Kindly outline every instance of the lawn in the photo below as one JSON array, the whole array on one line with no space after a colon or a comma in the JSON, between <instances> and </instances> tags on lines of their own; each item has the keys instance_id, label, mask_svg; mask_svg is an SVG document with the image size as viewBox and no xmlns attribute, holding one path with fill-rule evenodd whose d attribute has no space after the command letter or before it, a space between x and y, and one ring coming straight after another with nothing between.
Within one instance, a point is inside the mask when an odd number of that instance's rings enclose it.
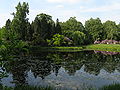
<instances>
[{"instance_id":1,"label":"lawn","mask_svg":"<svg viewBox=\"0 0 120 90\"><path fill-rule=\"evenodd\" d=\"M35 51L56 51L67 52L70 51L68 52L73 52L85 50L92 50L105 51L119 52L120 52L120 45L118 44L94 44L90 45L83 46L71 47L48 47L34 46L30 47L30 50Z\"/></svg>"},{"instance_id":2,"label":"lawn","mask_svg":"<svg viewBox=\"0 0 120 90\"><path fill-rule=\"evenodd\" d=\"M95 44L91 45L83 46L86 50L93 50L106 51L119 52L120 52L120 45L118 44Z\"/></svg>"},{"instance_id":3,"label":"lawn","mask_svg":"<svg viewBox=\"0 0 120 90\"><path fill-rule=\"evenodd\" d=\"M36 47L35 45L34 47L30 47L31 50L34 51L54 51L67 52L69 51L70 52L82 51L83 49L83 47L42 47L38 46Z\"/></svg>"}]
</instances>

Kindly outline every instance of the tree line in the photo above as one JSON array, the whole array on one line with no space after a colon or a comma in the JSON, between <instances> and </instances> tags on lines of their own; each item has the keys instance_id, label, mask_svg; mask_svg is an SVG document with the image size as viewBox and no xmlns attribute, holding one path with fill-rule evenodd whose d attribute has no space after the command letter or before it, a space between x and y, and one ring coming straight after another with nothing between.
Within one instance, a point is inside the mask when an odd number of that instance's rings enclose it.
<instances>
[{"instance_id":1,"label":"tree line","mask_svg":"<svg viewBox=\"0 0 120 90\"><path fill-rule=\"evenodd\" d=\"M0 30L0 40L5 40L11 42L18 40L25 42L26 42L31 45L48 46L75 46L91 44L95 41L98 40L118 40L119 42L120 36L120 24L117 24L113 21L111 21L109 20L103 23L101 21L99 18L94 19L92 18L86 21L85 20L85 25L84 25L74 17L69 17L71 18L64 22L60 22L58 18L54 23L52 16L49 15L44 13L39 14L36 16L34 22L33 20L31 24L29 21L29 19L27 16L29 13L29 6L27 2L20 3L20 1L16 7L16 12L12 13L13 17L13 19L12 20L8 19L6 22L5 26L3 26Z\"/></svg>"}]
</instances>

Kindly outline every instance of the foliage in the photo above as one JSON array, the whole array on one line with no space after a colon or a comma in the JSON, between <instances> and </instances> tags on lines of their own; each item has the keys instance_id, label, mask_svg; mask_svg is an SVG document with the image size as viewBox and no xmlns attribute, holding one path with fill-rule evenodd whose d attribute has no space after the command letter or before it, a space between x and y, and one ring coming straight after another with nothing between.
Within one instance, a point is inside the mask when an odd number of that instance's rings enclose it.
<instances>
[{"instance_id":1,"label":"foliage","mask_svg":"<svg viewBox=\"0 0 120 90\"><path fill-rule=\"evenodd\" d=\"M0 90L62 90L60 89L56 89L49 86L47 87L42 87L28 86L17 86L14 88L0 85ZM120 84L112 84L110 85L101 87L103 88L99 88L97 89L98 88L86 87L83 89L87 90L119 90L120 88ZM65 89L64 88L64 90L65 90Z\"/></svg>"},{"instance_id":2,"label":"foliage","mask_svg":"<svg viewBox=\"0 0 120 90\"><path fill-rule=\"evenodd\" d=\"M0 90L51 90L55 89L49 86L45 87L38 87L25 85L23 86L17 86L13 88L14 87L9 87L0 85ZM57 90L56 88L55 90Z\"/></svg>"},{"instance_id":3,"label":"foliage","mask_svg":"<svg viewBox=\"0 0 120 90\"><path fill-rule=\"evenodd\" d=\"M6 31L5 27L2 27L0 30L0 39L1 41L0 42L5 39L6 35Z\"/></svg>"},{"instance_id":4,"label":"foliage","mask_svg":"<svg viewBox=\"0 0 120 90\"><path fill-rule=\"evenodd\" d=\"M42 14L37 15L33 23L33 25L34 33L39 34L41 38L43 38L45 40L51 38L52 34L53 36L54 21L53 21L51 16L43 13L40 13Z\"/></svg>"},{"instance_id":5,"label":"foliage","mask_svg":"<svg viewBox=\"0 0 120 90\"><path fill-rule=\"evenodd\" d=\"M17 38L25 41L27 37L26 36L29 29L29 24L27 16L29 13L29 8L28 3L23 2L22 6L20 2L19 2L16 8L16 11L17 12L13 13L14 17L11 24L11 28L13 33L17 35Z\"/></svg>"},{"instance_id":6,"label":"foliage","mask_svg":"<svg viewBox=\"0 0 120 90\"><path fill-rule=\"evenodd\" d=\"M95 44L93 45L88 45L84 47L84 49L91 50L96 50L103 51L107 51L120 52L120 45L118 44Z\"/></svg>"},{"instance_id":7,"label":"foliage","mask_svg":"<svg viewBox=\"0 0 120 90\"><path fill-rule=\"evenodd\" d=\"M14 37L10 31L9 34L7 30L4 26L0 31L1 35L0 40L0 60L4 60L11 59L12 55L15 54L16 54L22 51L27 51L26 46L28 46L27 43L20 40L16 40L15 35Z\"/></svg>"},{"instance_id":8,"label":"foliage","mask_svg":"<svg viewBox=\"0 0 120 90\"><path fill-rule=\"evenodd\" d=\"M52 16L42 13L38 15L37 15L34 21L33 23L32 21L31 30L33 34L32 41L34 45L41 45L45 46L46 42L45 44L46 40L46 39L50 39L54 34L55 33L54 28L55 30L55 24L53 20L52 21ZM58 26L58 23L57 24Z\"/></svg>"},{"instance_id":9,"label":"foliage","mask_svg":"<svg viewBox=\"0 0 120 90\"><path fill-rule=\"evenodd\" d=\"M105 21L107 22L103 23L104 29L105 34L106 32L106 39L109 39L114 40L112 39L116 40L119 40L119 38L118 38L120 34L120 28L119 30L115 22L111 21L107 20L109 21Z\"/></svg>"},{"instance_id":10,"label":"foliage","mask_svg":"<svg viewBox=\"0 0 120 90\"><path fill-rule=\"evenodd\" d=\"M5 38L7 40L11 39L11 32L12 34L11 27L11 20L9 18L6 22L4 29L5 28L5 30L4 30L6 35Z\"/></svg>"},{"instance_id":11,"label":"foliage","mask_svg":"<svg viewBox=\"0 0 120 90\"><path fill-rule=\"evenodd\" d=\"M64 44L65 43L64 40L64 36L59 34L55 34L51 40L47 40L48 44L48 45L53 46L60 46Z\"/></svg>"},{"instance_id":12,"label":"foliage","mask_svg":"<svg viewBox=\"0 0 120 90\"><path fill-rule=\"evenodd\" d=\"M67 30L72 31L79 31L84 32L85 28L84 30L84 27L81 22L77 21L76 18L77 17L70 17L70 19L65 22L61 23L61 27L64 35L64 31L69 31Z\"/></svg>"},{"instance_id":13,"label":"foliage","mask_svg":"<svg viewBox=\"0 0 120 90\"><path fill-rule=\"evenodd\" d=\"M73 40L73 44L76 45L80 45L84 44L85 36L86 35L82 32L78 31L74 31L71 36L72 40Z\"/></svg>"},{"instance_id":14,"label":"foliage","mask_svg":"<svg viewBox=\"0 0 120 90\"><path fill-rule=\"evenodd\" d=\"M32 39L32 45L38 45L45 46L45 40L39 35L41 34L35 33L34 32Z\"/></svg>"},{"instance_id":15,"label":"foliage","mask_svg":"<svg viewBox=\"0 0 120 90\"><path fill-rule=\"evenodd\" d=\"M2 45L1 49L10 47L10 48L19 47L23 47L26 42L30 45L37 46L48 46L48 44L51 46L69 46L74 45L74 46L91 44L92 43L99 40L101 41L106 39L113 40L118 40L119 43L120 35L120 24L116 25L116 23L112 21L109 21L109 20L104 23L103 24L99 18L93 19L92 17L91 19L86 21L84 27L83 24L81 22L76 19L76 17L70 17L70 19L64 22L59 22L59 19L55 20L57 21L55 23L52 19L52 16L49 15L44 13L38 14L35 18L35 20L31 23L27 20L29 20L27 16L29 13L29 7L28 3L24 2L21 4L20 2L16 7L16 12L13 13L13 20L8 19L4 27L0 28L0 43L3 42L4 42L5 45L2 44ZM97 41L96 43L98 43ZM11 50L13 49L9 49Z\"/></svg>"},{"instance_id":16,"label":"foliage","mask_svg":"<svg viewBox=\"0 0 120 90\"><path fill-rule=\"evenodd\" d=\"M88 38L88 40L90 40L90 42L92 42L99 39L102 39L103 26L100 19L98 18L97 19L94 19L92 18L90 20L88 20L85 22L85 28L88 33L87 35L88 37L87 38ZM91 39L91 40L90 39Z\"/></svg>"},{"instance_id":17,"label":"foliage","mask_svg":"<svg viewBox=\"0 0 120 90\"><path fill-rule=\"evenodd\" d=\"M61 27L59 21L59 19L57 19L55 25L55 30L52 32L55 34L62 34Z\"/></svg>"}]
</instances>

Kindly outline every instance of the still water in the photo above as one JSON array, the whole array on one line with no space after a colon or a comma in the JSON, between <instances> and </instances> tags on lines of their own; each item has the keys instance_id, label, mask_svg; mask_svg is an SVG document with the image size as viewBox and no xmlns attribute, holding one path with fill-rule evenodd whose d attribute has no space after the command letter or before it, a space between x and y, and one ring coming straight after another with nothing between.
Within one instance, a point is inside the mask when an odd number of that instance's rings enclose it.
<instances>
[{"instance_id":1,"label":"still water","mask_svg":"<svg viewBox=\"0 0 120 90\"><path fill-rule=\"evenodd\" d=\"M99 88L105 85L116 83L120 83L120 53L111 52L97 51L83 51L79 52L39 52L35 53L25 54L18 56L15 57L14 60L6 61L1 62L1 64L0 73L4 74L8 74L7 75L6 77L1 77L1 84L8 86L14 86L26 84L26 85L39 86L50 86L58 88L62 88L72 90L80 89L88 87L94 87Z\"/></svg>"}]
</instances>

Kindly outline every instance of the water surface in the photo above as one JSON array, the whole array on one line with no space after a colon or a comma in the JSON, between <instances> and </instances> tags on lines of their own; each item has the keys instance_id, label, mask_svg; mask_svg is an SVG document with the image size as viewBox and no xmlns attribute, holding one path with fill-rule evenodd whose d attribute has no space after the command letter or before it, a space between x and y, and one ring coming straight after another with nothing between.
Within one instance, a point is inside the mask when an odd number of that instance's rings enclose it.
<instances>
[{"instance_id":1,"label":"water surface","mask_svg":"<svg viewBox=\"0 0 120 90\"><path fill-rule=\"evenodd\" d=\"M58 88L65 88L73 90L79 89L81 90L86 88L87 87L94 87L98 88L103 86L106 85L114 83L120 83L120 53L110 52L90 51L82 51L80 52L39 52L27 54L25 54L18 56L15 57L14 60L8 61L3 61L1 64L1 72L7 73L8 77L5 77L1 78L1 82L3 85L10 86L14 86L21 85L25 84L35 86L52 86Z\"/></svg>"}]
</instances>

